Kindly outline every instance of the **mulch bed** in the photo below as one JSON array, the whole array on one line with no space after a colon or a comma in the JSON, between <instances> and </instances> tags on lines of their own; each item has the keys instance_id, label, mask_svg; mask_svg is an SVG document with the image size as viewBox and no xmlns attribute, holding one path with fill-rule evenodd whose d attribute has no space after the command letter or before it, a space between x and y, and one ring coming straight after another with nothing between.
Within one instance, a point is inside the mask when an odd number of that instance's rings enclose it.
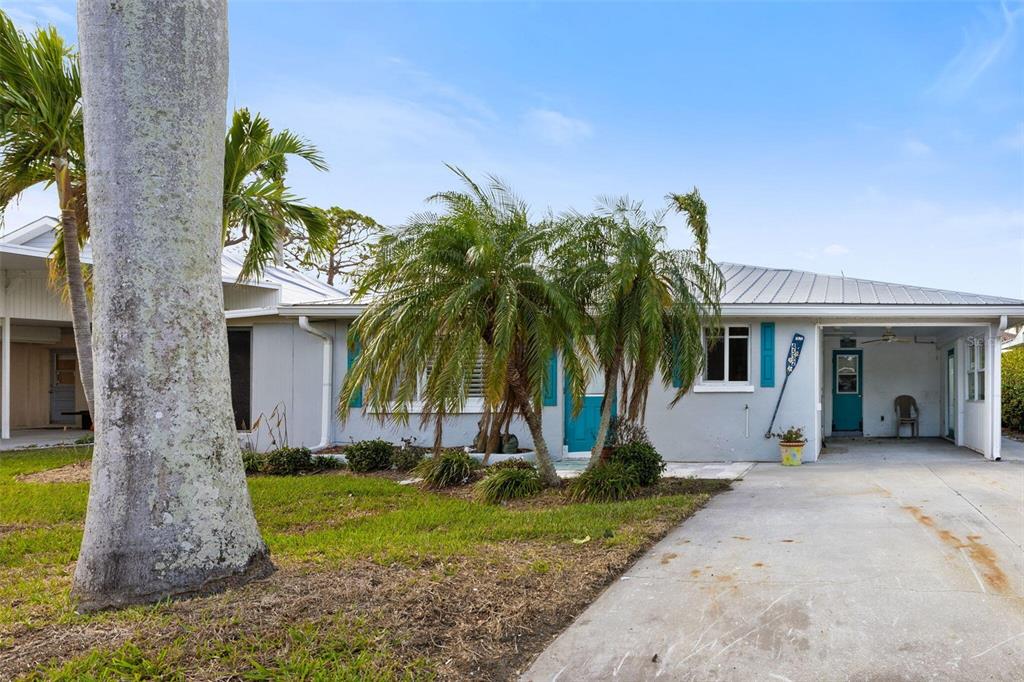
<instances>
[{"instance_id":1,"label":"mulch bed","mask_svg":"<svg viewBox=\"0 0 1024 682\"><path fill-rule=\"evenodd\" d=\"M15 480L31 483L71 483L90 482L91 461L87 459L53 469L17 476Z\"/></svg>"},{"instance_id":2,"label":"mulch bed","mask_svg":"<svg viewBox=\"0 0 1024 682\"><path fill-rule=\"evenodd\" d=\"M306 624L328 629L340 619L387 632L392 651L404 661L428 658L441 680L514 680L532 659L645 550L679 523L666 515L643 523L642 527L624 528L620 532L640 532L646 539L643 546L631 548L623 545L516 542L484 547L478 554L441 563L426 557L419 565L381 565L363 560L330 570L308 565L283 565L269 578L222 594L174 602L139 620L124 622L115 617L9 632L0 648L0 680L22 674L49 662L68 660L96 648L115 648L130 640L148 653L172 644L183 654L182 671L189 680L238 679L240 671L225 667L220 660L195 661L189 654L214 641L226 643L276 638L291 627ZM651 494L708 491L708 482L666 478ZM270 666L282 651L273 646L254 648L254 660ZM516 506L559 504L563 498L554 490L533 500L517 502Z\"/></svg>"}]
</instances>

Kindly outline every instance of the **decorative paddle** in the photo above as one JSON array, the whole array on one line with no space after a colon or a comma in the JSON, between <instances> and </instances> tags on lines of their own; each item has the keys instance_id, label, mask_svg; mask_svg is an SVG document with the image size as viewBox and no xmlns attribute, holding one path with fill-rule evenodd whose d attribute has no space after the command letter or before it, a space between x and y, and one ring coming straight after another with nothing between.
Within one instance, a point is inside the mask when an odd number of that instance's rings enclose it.
<instances>
[{"instance_id":1,"label":"decorative paddle","mask_svg":"<svg viewBox=\"0 0 1024 682\"><path fill-rule=\"evenodd\" d=\"M801 333L795 333L790 344L789 351L786 361L786 369L784 381L779 394L769 427L764 436L767 440L772 437L772 430L788 380L797 365L805 338Z\"/></svg>"}]
</instances>

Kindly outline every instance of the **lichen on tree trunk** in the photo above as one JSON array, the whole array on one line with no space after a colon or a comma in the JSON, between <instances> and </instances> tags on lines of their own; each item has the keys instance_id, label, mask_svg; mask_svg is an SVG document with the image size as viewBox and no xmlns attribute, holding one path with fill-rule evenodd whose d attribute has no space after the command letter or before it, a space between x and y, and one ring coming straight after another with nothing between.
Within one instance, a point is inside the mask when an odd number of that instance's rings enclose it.
<instances>
[{"instance_id":1,"label":"lichen on tree trunk","mask_svg":"<svg viewBox=\"0 0 1024 682\"><path fill-rule=\"evenodd\" d=\"M227 86L227 0L81 0L78 10L86 142L87 184L94 263L94 335L96 444L84 537L74 577L73 594L80 610L95 610L205 591L272 572L273 568L253 515L232 416L220 269L223 149Z\"/></svg>"}]
</instances>

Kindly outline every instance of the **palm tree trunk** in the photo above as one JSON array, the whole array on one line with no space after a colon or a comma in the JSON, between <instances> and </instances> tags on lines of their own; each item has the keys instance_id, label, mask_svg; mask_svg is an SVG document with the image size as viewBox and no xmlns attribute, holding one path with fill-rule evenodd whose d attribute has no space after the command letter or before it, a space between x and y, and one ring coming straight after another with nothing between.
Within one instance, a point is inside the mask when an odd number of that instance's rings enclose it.
<instances>
[{"instance_id":1,"label":"palm tree trunk","mask_svg":"<svg viewBox=\"0 0 1024 682\"><path fill-rule=\"evenodd\" d=\"M269 574L274 569L253 515L232 415L220 267L224 121L227 90L227 0L146 2L138 1L81 0L78 6L91 235L94 252L94 345L97 433L84 535L74 577L73 594L80 610L95 610L214 590Z\"/></svg>"},{"instance_id":2,"label":"palm tree trunk","mask_svg":"<svg viewBox=\"0 0 1024 682\"><path fill-rule=\"evenodd\" d=\"M82 268L79 244L79 235L75 196L71 186L66 160L62 159L57 162L56 174L59 204L61 208L62 237L68 293L71 305L72 319L79 373L88 410L93 413L93 370L92 335L89 305Z\"/></svg>"},{"instance_id":3,"label":"palm tree trunk","mask_svg":"<svg viewBox=\"0 0 1024 682\"><path fill-rule=\"evenodd\" d=\"M602 451L606 442L611 419L612 410L617 393L616 388L619 370L622 364L622 351L617 349L613 359L612 365L606 373L601 417L597 434L588 465L588 468L595 466L600 460Z\"/></svg>"},{"instance_id":4,"label":"palm tree trunk","mask_svg":"<svg viewBox=\"0 0 1024 682\"><path fill-rule=\"evenodd\" d=\"M511 369L509 377L510 381L510 387L514 395L529 429L533 443L535 455L540 476L545 485L551 487L558 487L561 482L554 468L544 436L540 416L534 408L533 401L523 382L521 375L516 369Z\"/></svg>"}]
</instances>

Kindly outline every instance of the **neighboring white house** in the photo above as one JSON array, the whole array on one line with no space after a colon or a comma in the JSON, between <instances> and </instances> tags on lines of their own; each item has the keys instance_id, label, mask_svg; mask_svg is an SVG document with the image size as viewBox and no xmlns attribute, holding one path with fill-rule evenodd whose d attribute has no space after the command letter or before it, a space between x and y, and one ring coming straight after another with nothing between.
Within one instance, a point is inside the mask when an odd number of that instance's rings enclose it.
<instances>
[{"instance_id":1,"label":"neighboring white house","mask_svg":"<svg viewBox=\"0 0 1024 682\"><path fill-rule=\"evenodd\" d=\"M85 403L78 372L69 306L48 284L47 258L55 237L56 218L44 217L0 237L0 335L2 342L0 369L0 438L9 439L13 430L81 426ZM276 268L268 268L267 276L257 283L237 283L242 261L226 252L222 258L222 277L225 306L230 309L249 308L259 309L318 298L337 297L341 292L310 277ZM235 335L231 338L232 362L239 382L249 370L237 364L248 357L248 347L238 351L239 343L249 343ZM236 410L246 410L247 389L240 383L234 399ZM91 263L91 252L87 246L82 253L82 262Z\"/></svg>"},{"instance_id":2,"label":"neighboring white house","mask_svg":"<svg viewBox=\"0 0 1024 682\"><path fill-rule=\"evenodd\" d=\"M786 378L786 359L794 334L803 336L802 354L788 381L775 424L775 431L793 425L805 427L809 441L805 459L816 460L824 439L834 435L895 437L894 398L911 394L919 405L920 437L943 437L994 459L1000 453L1000 338L1008 327L1024 323L1024 301L780 269L722 264L727 286L722 302L724 340L711 346L703 377L675 407L668 408L674 389L655 384L648 402L646 425L655 445L669 461L776 460L776 443L764 437ZM425 444L433 441L432 426L421 427L414 414L406 427L384 422L357 403L344 425L335 416L336 398L354 355L347 346L347 328L363 309L339 291L304 276L271 267L260 284L236 284L238 261L225 255L224 286L236 420L242 430L275 411L286 418L289 443L313 447L378 437L394 440L410 436ZM34 381L60 385L60 354L70 345L67 310L45 285L45 255L53 236L36 235L40 248L30 256L15 250L29 248L19 231L0 240L0 264L6 284L0 315L11 330L3 347L33 344L51 357L50 375L42 374ZM593 440L602 389L599 376L591 382L582 413L574 415L567 409L561 363L554 360L556 381L545 389L542 419L548 446L566 452L587 450ZM471 399L464 413L448 419L443 430L445 445L467 445L475 435L482 401ZM63 327L62 336L26 340L27 329ZM512 425L521 443L530 446L530 435L522 423ZM15 406L28 389L14 380ZM5 389L1 397L6 407L12 389ZM31 264L42 276L10 273L32 271ZM20 275L26 283L11 287Z\"/></svg>"}]
</instances>

